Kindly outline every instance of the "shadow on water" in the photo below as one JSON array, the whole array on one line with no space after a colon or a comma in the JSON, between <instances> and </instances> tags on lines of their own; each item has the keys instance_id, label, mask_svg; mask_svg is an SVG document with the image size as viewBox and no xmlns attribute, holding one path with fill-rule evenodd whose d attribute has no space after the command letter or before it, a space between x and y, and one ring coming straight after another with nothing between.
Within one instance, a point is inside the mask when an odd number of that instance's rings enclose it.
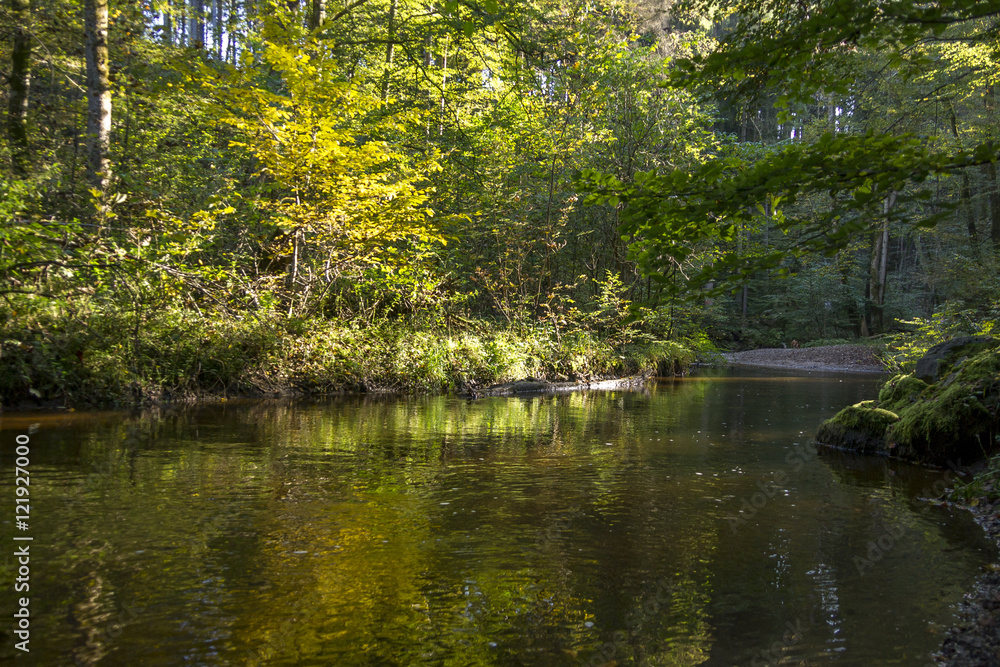
<instances>
[{"instance_id":1,"label":"shadow on water","mask_svg":"<svg viewBox=\"0 0 1000 667\"><path fill-rule=\"evenodd\" d=\"M922 664L993 548L968 517L918 500L944 474L889 461L816 453L810 442L818 422L844 406L875 395L878 377L812 373L809 377L744 369L656 383L639 390L469 401L452 397L353 397L311 402L250 402L169 409L139 414L114 413L10 415L2 418L3 463L10 469L14 435L31 431L32 655L41 664L386 664L390 665L763 664ZM6 636L0 657L13 657L13 637ZM0 481L6 498L13 498L11 475ZM4 590L11 590L13 569L6 565ZM8 520L0 537L10 542L14 528Z\"/></svg>"}]
</instances>

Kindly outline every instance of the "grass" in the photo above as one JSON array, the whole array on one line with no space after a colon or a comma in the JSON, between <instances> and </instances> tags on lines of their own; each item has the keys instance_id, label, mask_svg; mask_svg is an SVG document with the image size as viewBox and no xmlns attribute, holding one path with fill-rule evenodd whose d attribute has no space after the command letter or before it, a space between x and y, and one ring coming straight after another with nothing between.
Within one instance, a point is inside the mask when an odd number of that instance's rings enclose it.
<instances>
[{"instance_id":1,"label":"grass","mask_svg":"<svg viewBox=\"0 0 1000 667\"><path fill-rule=\"evenodd\" d=\"M271 395L278 393L322 394L353 391L446 392L533 377L554 380L586 380L641 373L682 372L695 358L682 342L665 341L617 346L588 330L555 333L543 325L513 331L489 320L471 320L463 330L420 329L404 321L383 321L377 324L283 317L275 314L245 317L208 315L180 309L141 313L106 308L80 313L54 309L33 311L30 316L0 313L0 401L7 406L29 401L65 405L131 405L214 396Z\"/></svg>"}]
</instances>

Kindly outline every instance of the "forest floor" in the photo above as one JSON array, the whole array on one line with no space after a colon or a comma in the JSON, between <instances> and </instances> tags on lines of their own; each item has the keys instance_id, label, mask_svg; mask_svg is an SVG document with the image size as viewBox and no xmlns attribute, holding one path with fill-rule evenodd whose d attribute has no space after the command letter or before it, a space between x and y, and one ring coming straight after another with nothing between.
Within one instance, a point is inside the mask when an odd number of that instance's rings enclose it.
<instances>
[{"instance_id":1,"label":"forest floor","mask_svg":"<svg viewBox=\"0 0 1000 667\"><path fill-rule=\"evenodd\" d=\"M729 364L805 370L865 372L888 372L874 348L867 346L846 344L808 348L767 348L728 353L722 355Z\"/></svg>"}]
</instances>

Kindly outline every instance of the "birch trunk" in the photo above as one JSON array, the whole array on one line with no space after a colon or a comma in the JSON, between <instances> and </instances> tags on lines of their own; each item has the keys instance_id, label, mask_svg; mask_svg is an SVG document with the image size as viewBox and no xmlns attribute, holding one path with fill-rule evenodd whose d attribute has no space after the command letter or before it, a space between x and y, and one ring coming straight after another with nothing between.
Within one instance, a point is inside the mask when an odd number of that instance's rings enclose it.
<instances>
[{"instance_id":1,"label":"birch trunk","mask_svg":"<svg viewBox=\"0 0 1000 667\"><path fill-rule=\"evenodd\" d=\"M110 164L109 155L112 117L112 103L109 76L108 33L108 0L85 0L86 58L88 110L87 136L88 178L93 187L103 193L107 188L110 177Z\"/></svg>"}]
</instances>

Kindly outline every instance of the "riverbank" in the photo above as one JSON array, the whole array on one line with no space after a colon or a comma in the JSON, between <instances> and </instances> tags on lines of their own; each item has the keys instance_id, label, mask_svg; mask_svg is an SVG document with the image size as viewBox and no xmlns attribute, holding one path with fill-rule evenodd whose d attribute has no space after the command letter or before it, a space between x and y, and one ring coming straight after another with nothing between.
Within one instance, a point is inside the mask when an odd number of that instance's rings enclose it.
<instances>
[{"instance_id":1,"label":"riverbank","mask_svg":"<svg viewBox=\"0 0 1000 667\"><path fill-rule=\"evenodd\" d=\"M723 358L730 364L737 365L817 371L835 371L881 373L888 372L885 365L874 348L869 346L845 344L810 348L765 348L738 352L724 353Z\"/></svg>"},{"instance_id":2,"label":"riverbank","mask_svg":"<svg viewBox=\"0 0 1000 667\"><path fill-rule=\"evenodd\" d=\"M582 384L631 376L682 374L695 361L693 346L683 341L643 342L606 336L600 330L558 329L545 323L512 325L489 320L467 320L460 326L423 325L399 320L367 323L276 316L249 318L197 318L189 312L146 314L139 327L124 314L39 318L29 324L0 326L0 407L6 410L48 408L127 407L240 397L311 396L350 393L481 393L492 386L533 378L546 382Z\"/></svg>"},{"instance_id":3,"label":"riverbank","mask_svg":"<svg viewBox=\"0 0 1000 667\"><path fill-rule=\"evenodd\" d=\"M965 596L958 609L959 622L947 630L940 649L933 657L936 663L948 667L977 667L1000 664L1000 563L994 563ZM970 503L955 504L972 512L977 522L1000 547L1000 500L991 500L985 496L973 498Z\"/></svg>"}]
</instances>

